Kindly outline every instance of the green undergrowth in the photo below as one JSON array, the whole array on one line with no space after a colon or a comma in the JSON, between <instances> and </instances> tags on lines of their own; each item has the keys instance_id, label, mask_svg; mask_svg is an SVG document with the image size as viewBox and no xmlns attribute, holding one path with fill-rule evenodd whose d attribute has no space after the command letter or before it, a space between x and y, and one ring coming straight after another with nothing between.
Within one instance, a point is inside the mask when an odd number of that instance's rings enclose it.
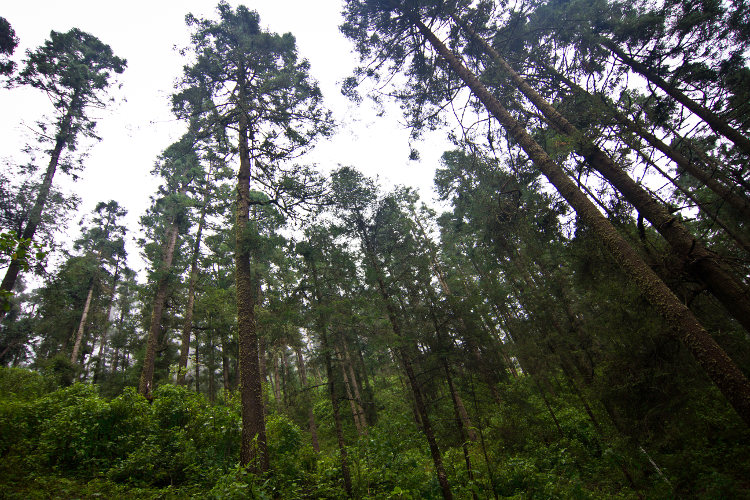
<instances>
[{"instance_id":1,"label":"green undergrowth","mask_svg":"<svg viewBox=\"0 0 750 500\"><path fill-rule=\"evenodd\" d=\"M0 373L0 498L20 499L65 498L171 499L176 498L254 499L337 498L345 497L330 405L323 388L314 403L322 452L314 453L304 421L270 406L266 420L271 472L258 478L239 468L240 421L238 397L233 393L211 405L204 396L174 385L160 385L150 403L129 387L113 399L99 396L96 386L78 383L61 389L44 376L25 369L1 368ZM498 498L534 499L565 498L587 499L638 498L621 473L622 466L628 469L649 499L677 498L680 486L655 477L643 457L626 453L626 444L599 439L583 412L570 407L557 410L562 437L557 434L542 401L530 395L525 382L520 381L501 388L517 410L502 409L488 414L482 424L481 442L467 443L466 452L474 470L469 474L462 443L451 434L455 421L439 407L433 408L434 425L442 440L443 460L455 498L492 498L493 488ZM400 397L397 380L380 380L379 419L359 438L349 420L343 420L355 498L390 499L442 498L428 448L407 401ZM700 479L704 497L730 497L743 491L735 476L713 473L707 467ZM681 480L667 454L659 458L673 479ZM743 451L725 446L731 457L743 461ZM701 472L698 453L690 470Z\"/></svg>"}]
</instances>

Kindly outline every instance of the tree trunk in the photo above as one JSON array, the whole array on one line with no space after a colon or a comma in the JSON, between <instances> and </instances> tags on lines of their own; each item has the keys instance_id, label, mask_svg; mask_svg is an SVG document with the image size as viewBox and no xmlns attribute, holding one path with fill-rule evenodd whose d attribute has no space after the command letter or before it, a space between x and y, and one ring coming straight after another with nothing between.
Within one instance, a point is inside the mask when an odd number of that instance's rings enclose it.
<instances>
[{"instance_id":1,"label":"tree trunk","mask_svg":"<svg viewBox=\"0 0 750 500\"><path fill-rule=\"evenodd\" d=\"M97 363L94 376L94 382L95 384L100 377L104 368L105 363L104 361L107 332L110 322L109 318L114 304L117 284L119 277L119 266L120 262L118 257L113 278L112 289L109 299L101 335L99 343L99 350L97 358Z\"/></svg>"},{"instance_id":2,"label":"tree trunk","mask_svg":"<svg viewBox=\"0 0 750 500\"><path fill-rule=\"evenodd\" d=\"M444 371L458 421L471 441L476 442L478 438L467 411L459 394L455 389L449 366L445 358L442 358L442 362Z\"/></svg>"},{"instance_id":3,"label":"tree trunk","mask_svg":"<svg viewBox=\"0 0 750 500\"><path fill-rule=\"evenodd\" d=\"M281 383L279 373L279 358L277 355L273 355L273 371L272 376L275 403L277 407L281 407Z\"/></svg>"},{"instance_id":4,"label":"tree trunk","mask_svg":"<svg viewBox=\"0 0 750 500\"><path fill-rule=\"evenodd\" d=\"M523 149L545 176L577 213L583 223L590 227L602 243L635 283L647 299L659 312L677 336L686 346L746 424L750 425L750 384L745 376L690 312L648 266L567 175L556 165L516 119L500 104L484 86L436 36L420 20L412 19L425 38L446 61L453 70Z\"/></svg>"},{"instance_id":5,"label":"tree trunk","mask_svg":"<svg viewBox=\"0 0 750 500\"><path fill-rule=\"evenodd\" d=\"M320 448L318 439L317 428L312 403L308 400L311 398L307 398L308 408L308 416L309 428L313 448L316 453L320 453ZM307 380L305 364L301 349L295 348L300 377L300 379L303 389L307 389Z\"/></svg>"},{"instance_id":6,"label":"tree trunk","mask_svg":"<svg viewBox=\"0 0 750 500\"><path fill-rule=\"evenodd\" d=\"M349 351L343 333L340 332L340 340L342 348L344 366L348 369L348 374L356 407L363 430L364 435L367 435L367 428L368 424L363 406L363 402L358 383Z\"/></svg>"},{"instance_id":7,"label":"tree trunk","mask_svg":"<svg viewBox=\"0 0 750 500\"><path fill-rule=\"evenodd\" d=\"M728 312L734 316L750 334L750 295L745 287L721 264L716 255L711 252L684 227L663 205L659 203L642 187L627 175L625 171L615 165L610 158L536 92L492 47L474 33L470 32L478 40L493 59L510 77L519 90L533 102L555 128L574 139L580 154L616 188L620 191L669 243L673 250L685 261L687 270L707 284L712 294L724 304ZM460 23L457 17L453 16L454 20ZM464 24L465 29L470 29Z\"/></svg>"},{"instance_id":8,"label":"tree trunk","mask_svg":"<svg viewBox=\"0 0 750 500\"><path fill-rule=\"evenodd\" d=\"M20 238L32 239L41 220L41 216L50 192L54 176L64 147L70 143L74 136L71 132L74 110L79 104L80 89L76 89L72 95L71 100L60 123L60 127L55 138L55 145L51 153L49 163L37 196L29 213L28 220ZM0 286L2 290L10 292L14 286L21 267L18 260L12 259ZM0 319L5 315L5 311L0 309Z\"/></svg>"},{"instance_id":9,"label":"tree trunk","mask_svg":"<svg viewBox=\"0 0 750 500\"><path fill-rule=\"evenodd\" d=\"M722 118L710 110L702 106L683 93L673 85L666 81L645 65L628 56L615 42L605 37L598 37L599 42L632 69L643 76L663 90L669 96L684 106L704 121L717 133L726 137L747 155L750 155L750 140L732 127Z\"/></svg>"},{"instance_id":10,"label":"tree trunk","mask_svg":"<svg viewBox=\"0 0 750 500\"><path fill-rule=\"evenodd\" d=\"M155 360L157 348L162 327L163 312L166 301L171 270L178 234L178 228L176 223L172 222L167 230L163 252L162 262L160 266L156 292L153 303L143 368L139 384L139 393L151 400Z\"/></svg>"},{"instance_id":11,"label":"tree trunk","mask_svg":"<svg viewBox=\"0 0 750 500\"><path fill-rule=\"evenodd\" d=\"M692 150L707 168L714 168L711 173L707 172L693 161L685 156L679 151L668 145L634 120L622 113L611 103L607 101L601 96L596 95L616 121L633 133L644 139L653 147L669 158L681 169L704 184L721 199L736 210L746 220L750 220L750 201L727 186L734 182L717 170L718 166L703 153L698 150ZM588 97L594 97L584 89L552 67L537 61L549 74L558 79L576 93ZM678 140L684 140L675 131L671 130ZM715 176L720 177L727 185L719 181Z\"/></svg>"},{"instance_id":12,"label":"tree trunk","mask_svg":"<svg viewBox=\"0 0 750 500\"><path fill-rule=\"evenodd\" d=\"M71 363L77 363L78 356L82 341L85 327L87 321L93 294L94 286L94 281L93 278L89 289L82 314L77 331L76 338L71 356Z\"/></svg>"},{"instance_id":13,"label":"tree trunk","mask_svg":"<svg viewBox=\"0 0 750 500\"><path fill-rule=\"evenodd\" d=\"M361 420L360 413L352 391L351 384L346 369L343 357L339 354L339 364L341 369L342 377L344 384L346 395L349 402L356 430L358 435L362 436L366 434L365 426Z\"/></svg>"},{"instance_id":14,"label":"tree trunk","mask_svg":"<svg viewBox=\"0 0 750 500\"><path fill-rule=\"evenodd\" d=\"M222 332L221 346L222 352L222 374L224 391L228 393L231 389L230 382L230 367L229 358L227 355L227 343L226 334Z\"/></svg>"},{"instance_id":15,"label":"tree trunk","mask_svg":"<svg viewBox=\"0 0 750 500\"><path fill-rule=\"evenodd\" d=\"M195 361L194 366L195 392L200 395L200 370L199 347L199 338L197 334L195 337L195 342L194 357Z\"/></svg>"},{"instance_id":16,"label":"tree trunk","mask_svg":"<svg viewBox=\"0 0 750 500\"><path fill-rule=\"evenodd\" d=\"M213 341L211 336L212 332L209 332L209 340L208 344L209 350L208 361L207 365L208 385L209 402L213 404L215 402L216 394L216 390L214 377L215 373L215 355Z\"/></svg>"},{"instance_id":17,"label":"tree trunk","mask_svg":"<svg viewBox=\"0 0 750 500\"><path fill-rule=\"evenodd\" d=\"M427 440L443 496L447 500L453 499L452 493L442 461L442 457L433 432L430 420L410 358L406 348L402 347L397 351L407 376L418 414L422 424L422 430ZM375 254L363 220L361 214L357 214L358 218L357 222L359 231L365 247L365 253L375 273L380 293L386 305L387 313L393 332L399 339L404 340L403 333L390 296L383 281L382 272L375 258Z\"/></svg>"},{"instance_id":18,"label":"tree trunk","mask_svg":"<svg viewBox=\"0 0 750 500\"><path fill-rule=\"evenodd\" d=\"M113 356L112 362L111 373L114 374L117 372L117 367L118 369L120 351L118 346L115 350Z\"/></svg>"},{"instance_id":19,"label":"tree trunk","mask_svg":"<svg viewBox=\"0 0 750 500\"><path fill-rule=\"evenodd\" d=\"M335 428L340 455L342 475L344 486L347 496L351 498L353 496L353 492L348 462L348 458L341 420L339 404L339 399L336 388L332 363L331 348L329 341L327 332L328 328L326 313L322 310L322 300L318 282L317 269L315 262L310 258L309 265L313 280L314 294L318 308L317 327L320 334L321 346L324 355L324 359L329 392L331 402Z\"/></svg>"},{"instance_id":20,"label":"tree trunk","mask_svg":"<svg viewBox=\"0 0 750 500\"><path fill-rule=\"evenodd\" d=\"M205 224L206 214L210 196L210 189L207 184L210 182L211 170L208 171L206 179L206 192L201 209L200 217L192 252L188 288L188 297L183 324L182 336L177 378L177 382L180 386L185 384L185 374L189 353L190 338L192 331L192 323L194 311L195 291L198 274L198 261L200 254L200 247L203 228Z\"/></svg>"},{"instance_id":21,"label":"tree trunk","mask_svg":"<svg viewBox=\"0 0 750 500\"><path fill-rule=\"evenodd\" d=\"M240 457L240 463L252 472L263 473L269 469L269 460L267 451L263 401L255 308L257 299L250 262L250 251L245 233L249 230L249 214L251 159L248 143L250 129L247 115L242 108L245 102L245 68L241 66L238 69L239 109L239 148L240 165L237 177L237 199L235 237L235 272L238 325L239 360L242 425L242 439Z\"/></svg>"}]
</instances>

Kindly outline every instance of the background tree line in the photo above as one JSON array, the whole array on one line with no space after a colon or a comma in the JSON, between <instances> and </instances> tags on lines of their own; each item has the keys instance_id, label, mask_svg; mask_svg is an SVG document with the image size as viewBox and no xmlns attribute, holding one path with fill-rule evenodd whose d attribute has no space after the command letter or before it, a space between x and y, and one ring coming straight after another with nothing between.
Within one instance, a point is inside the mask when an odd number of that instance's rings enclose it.
<instances>
[{"instance_id":1,"label":"background tree line","mask_svg":"<svg viewBox=\"0 0 750 500\"><path fill-rule=\"evenodd\" d=\"M439 213L404 185L385 189L350 165L322 170L304 164L304 154L335 130L307 61L298 57L294 37L264 30L257 12L220 2L216 20L186 16L192 42L172 104L187 132L156 159L153 173L162 182L141 222L144 237L137 242L150 267L144 283L126 266L124 209L116 200L98 204L63 263L29 293L15 283L45 258L39 234L49 235L77 202L54 191L55 170L76 175L76 137L96 135L86 109L106 104L109 80L126 66L103 42L78 30L55 34L16 70L4 59L2 69L12 85L30 85L50 95L57 117L41 128L40 162L11 168L25 176L3 179L2 192L3 254L7 265L0 349L2 400L0 415L3 493L24 496L53 484L97 494L154 494L171 485L183 496L317 498L420 498L741 496L747 493L750 353L748 113L748 6L743 2L695 2L346 0L341 31L354 45L363 63L342 86L347 96L397 99L416 140L425 129L446 129L456 147L444 153L433 182L445 209ZM16 39L9 23L0 23L3 53L12 54Z\"/></svg>"}]
</instances>

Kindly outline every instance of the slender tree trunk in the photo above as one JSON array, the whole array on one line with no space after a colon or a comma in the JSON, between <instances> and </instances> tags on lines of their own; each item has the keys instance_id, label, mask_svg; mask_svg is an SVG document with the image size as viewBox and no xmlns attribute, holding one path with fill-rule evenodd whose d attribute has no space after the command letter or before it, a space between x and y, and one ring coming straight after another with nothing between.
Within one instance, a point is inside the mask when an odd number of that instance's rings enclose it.
<instances>
[{"instance_id":1,"label":"slender tree trunk","mask_svg":"<svg viewBox=\"0 0 750 500\"><path fill-rule=\"evenodd\" d=\"M627 175L625 171L615 165L609 157L555 109L540 95L488 44L471 32L493 59L509 76L522 93L527 96L552 124L556 128L576 141L577 148L591 166L601 173L614 187L618 189L670 244L672 248L685 262L689 271L708 285L712 294L723 303L728 311L750 332L750 295L745 287L721 264L716 255L711 252L686 229L684 225L642 187ZM460 23L455 15L453 19ZM470 29L464 24L464 29Z\"/></svg>"},{"instance_id":2,"label":"slender tree trunk","mask_svg":"<svg viewBox=\"0 0 750 500\"><path fill-rule=\"evenodd\" d=\"M602 103L617 122L633 133L643 138L646 142L669 158L681 169L705 185L721 199L736 210L746 220L750 220L750 201L721 182L714 176L718 175L727 182L732 182L718 172L718 166L714 165L712 161L701 152L695 151L706 167L714 168L714 172L707 172L693 161L685 156L680 152L667 144L634 120L621 113L613 104L607 101L601 96L597 96ZM584 89L555 69L545 64L539 63L549 74L561 81L574 92L587 97L594 97ZM678 136L681 141L683 138Z\"/></svg>"},{"instance_id":3,"label":"slender tree trunk","mask_svg":"<svg viewBox=\"0 0 750 500\"><path fill-rule=\"evenodd\" d=\"M414 397L415 404L422 423L422 430L428 442L433 461L441 488L444 499L449 500L453 498L446 472L443 465L442 458L434 433L427 409L411 362L405 349L401 348L399 352L405 372ZM400 332L396 335L400 336Z\"/></svg>"},{"instance_id":4,"label":"slender tree trunk","mask_svg":"<svg viewBox=\"0 0 750 500\"><path fill-rule=\"evenodd\" d=\"M361 421L360 416L355 399L353 395L350 382L346 370L344 362L341 356L339 356L341 372L347 398L349 402L356 430L358 435L361 436L367 434Z\"/></svg>"},{"instance_id":5,"label":"slender tree trunk","mask_svg":"<svg viewBox=\"0 0 750 500\"><path fill-rule=\"evenodd\" d=\"M222 372L224 392L228 392L231 390L230 381L230 373L229 358L227 355L227 344L226 333L222 332L221 346L222 352Z\"/></svg>"},{"instance_id":6,"label":"slender tree trunk","mask_svg":"<svg viewBox=\"0 0 750 500\"><path fill-rule=\"evenodd\" d=\"M335 428L340 455L342 475L345 490L349 498L353 497L353 491L348 462L348 458L341 420L339 404L340 403L336 388L332 363L331 349L328 336L328 323L326 314L322 309L323 305L319 287L316 263L310 258L309 265L313 280L314 294L318 308L317 327L320 335L321 347L323 352L327 378L329 393L331 401Z\"/></svg>"},{"instance_id":7,"label":"slender tree trunk","mask_svg":"<svg viewBox=\"0 0 750 500\"><path fill-rule=\"evenodd\" d=\"M463 404L454 388L452 378L448 364L443 357L442 359L447 381L452 398L454 411L455 420L460 433L462 449L467 469L467 474L469 481L474 481L474 476L467 442L467 438L474 442L478 439L476 432L468 419L468 415ZM476 492L472 489L472 500L479 500Z\"/></svg>"},{"instance_id":8,"label":"slender tree trunk","mask_svg":"<svg viewBox=\"0 0 750 500\"><path fill-rule=\"evenodd\" d=\"M316 421L314 415L313 407L310 400L306 397L308 406L308 416L309 428L313 448L316 453L320 453L320 448L318 438ZM297 357L297 360L302 387L306 389L308 384L304 359L300 348L295 348L295 352Z\"/></svg>"},{"instance_id":9,"label":"slender tree trunk","mask_svg":"<svg viewBox=\"0 0 750 500\"><path fill-rule=\"evenodd\" d=\"M249 213L251 161L248 143L250 129L247 115L242 107L245 102L245 68L241 66L238 70L239 108L239 151L240 163L237 186L235 272L238 324L239 362L242 424L242 439L240 457L241 464L256 473L266 472L269 468L269 460L267 451L263 401L255 308L257 299L250 262L251 255L245 234L249 229Z\"/></svg>"},{"instance_id":10,"label":"slender tree trunk","mask_svg":"<svg viewBox=\"0 0 750 500\"><path fill-rule=\"evenodd\" d=\"M718 197L722 204L725 203L737 212L745 221L750 221L750 200L740 195L731 188L721 182L715 177L718 173L715 168L714 172L708 172L674 148L669 146L637 122L629 118L619 111L610 103L598 95L600 101L611 115L623 126L634 134L642 138L650 145L672 160L679 169L686 172L707 187ZM704 203L700 203L695 197L676 180L654 162L646 158L638 146L624 137L620 137L628 146L637 151L650 164L674 185L679 190L699 207L701 211L718 225L744 249L750 253L750 242L718 216L719 206L715 212L707 208ZM547 72L564 83L575 93L588 97L594 97L574 82L547 65L542 65ZM710 167L704 154L703 162L706 166ZM720 176L730 183L724 176Z\"/></svg>"},{"instance_id":11,"label":"slender tree trunk","mask_svg":"<svg viewBox=\"0 0 750 500\"><path fill-rule=\"evenodd\" d=\"M371 386L367 367L365 363L361 345L357 344L357 353L359 364L361 370L363 383L363 389L365 408L366 415L367 415L369 424L372 425L377 421L377 409L374 400L373 391Z\"/></svg>"},{"instance_id":12,"label":"slender tree trunk","mask_svg":"<svg viewBox=\"0 0 750 500\"><path fill-rule=\"evenodd\" d=\"M289 408L288 391L287 383L288 381L288 369L286 345L283 345L280 355L281 365L281 383L282 401L285 408Z\"/></svg>"},{"instance_id":13,"label":"slender tree trunk","mask_svg":"<svg viewBox=\"0 0 750 500\"><path fill-rule=\"evenodd\" d=\"M83 312L78 327L75 341L71 356L71 363L77 363L78 356L84 333L85 326L87 321L94 290L94 281L93 278L90 286L84 306Z\"/></svg>"},{"instance_id":14,"label":"slender tree trunk","mask_svg":"<svg viewBox=\"0 0 750 500\"><path fill-rule=\"evenodd\" d=\"M185 372L187 368L187 364L189 352L190 339L192 331L192 323L194 311L195 295L195 291L198 274L198 261L200 254L200 249L202 233L205 224L206 214L210 196L210 188L208 185L210 181L211 170L208 171L206 179L206 191L201 209L200 217L192 252L188 288L188 297L183 324L182 337L178 369L177 382L180 386L185 384Z\"/></svg>"},{"instance_id":15,"label":"slender tree trunk","mask_svg":"<svg viewBox=\"0 0 750 500\"><path fill-rule=\"evenodd\" d=\"M360 423L361 423L364 435L368 433L367 428L368 424L363 406L363 402L360 391L350 354L343 333L340 332L340 339L343 356L343 363L348 371L348 374L356 408L359 416Z\"/></svg>"},{"instance_id":16,"label":"slender tree trunk","mask_svg":"<svg viewBox=\"0 0 750 500\"><path fill-rule=\"evenodd\" d=\"M159 277L157 283L156 292L153 303L143 368L139 384L139 393L151 400L151 397L156 353L162 326L163 311L166 301L171 270L178 234L178 226L173 221L167 229L162 260L159 271Z\"/></svg>"},{"instance_id":17,"label":"slender tree trunk","mask_svg":"<svg viewBox=\"0 0 750 500\"><path fill-rule=\"evenodd\" d=\"M195 344L194 355L195 363L194 368L195 374L194 372L195 384L195 391L198 395L200 392L200 370L199 347L199 336L195 334Z\"/></svg>"},{"instance_id":18,"label":"slender tree trunk","mask_svg":"<svg viewBox=\"0 0 750 500\"><path fill-rule=\"evenodd\" d=\"M725 120L710 110L700 105L657 74L648 67L629 56L613 41L605 37L599 37L600 43L614 54L629 67L646 78L664 91L669 96L684 106L704 121L718 134L725 136L747 155L750 155L750 140L728 124Z\"/></svg>"},{"instance_id":19,"label":"slender tree trunk","mask_svg":"<svg viewBox=\"0 0 750 500\"><path fill-rule=\"evenodd\" d=\"M455 389L449 366L445 358L441 358L444 371L458 421L462 425L463 430L471 441L476 442L478 438L467 411L459 394Z\"/></svg>"},{"instance_id":20,"label":"slender tree trunk","mask_svg":"<svg viewBox=\"0 0 750 500\"><path fill-rule=\"evenodd\" d=\"M215 377L215 355L213 341L211 336L212 332L210 332L208 345L209 349L208 361L207 366L208 370L208 386L209 400L212 405L215 401L216 396Z\"/></svg>"},{"instance_id":21,"label":"slender tree trunk","mask_svg":"<svg viewBox=\"0 0 750 500\"><path fill-rule=\"evenodd\" d=\"M107 337L107 333L110 323L110 317L115 298L117 283L119 278L120 260L118 257L113 278L112 289L109 299L106 313L99 342L99 350L97 358L97 363L94 376L94 382L95 384L101 375L104 368L105 363L104 359L105 355L105 348Z\"/></svg>"},{"instance_id":22,"label":"slender tree trunk","mask_svg":"<svg viewBox=\"0 0 750 500\"><path fill-rule=\"evenodd\" d=\"M279 373L279 359L277 355L272 356L273 362L273 379L272 377L275 402L276 405L280 407L282 402L281 401L282 398L281 393L281 385Z\"/></svg>"},{"instance_id":23,"label":"slender tree trunk","mask_svg":"<svg viewBox=\"0 0 750 500\"><path fill-rule=\"evenodd\" d=\"M452 494L443 463L441 455L423 398L409 355L405 347L400 347L398 352L411 389L418 414L422 423L422 430L427 440L443 496L447 500L453 499ZM384 301L393 332L399 339L403 339L403 333L390 296L383 281L382 272L377 262L364 222L358 213L358 229L362 237L365 248L365 252L375 272L381 297Z\"/></svg>"},{"instance_id":24,"label":"slender tree trunk","mask_svg":"<svg viewBox=\"0 0 750 500\"><path fill-rule=\"evenodd\" d=\"M117 346L113 357L112 368L111 372L112 374L116 373L118 367L120 355L120 350ZM121 303L120 308L120 312L117 325L117 331L121 332L125 317L125 311Z\"/></svg>"},{"instance_id":25,"label":"slender tree trunk","mask_svg":"<svg viewBox=\"0 0 750 500\"><path fill-rule=\"evenodd\" d=\"M711 202L705 203L700 201L687 189L681 185L675 178L665 171L652 159L647 156L635 142L622 137L623 142L636 151L646 164L660 173L665 178L684 196L689 200L708 218L719 227L743 249L746 253L750 254L750 241L746 237L739 233L721 218L718 216L717 212L707 206Z\"/></svg>"},{"instance_id":26,"label":"slender tree trunk","mask_svg":"<svg viewBox=\"0 0 750 500\"><path fill-rule=\"evenodd\" d=\"M71 100L60 123L60 127L55 138L55 144L51 153L49 163L37 196L29 213L27 223L20 237L26 239L32 239L38 226L51 189L54 176L64 147L69 144L74 137L72 131L72 122L75 111L79 104L81 90L77 88L71 96ZM17 259L12 259L0 286L2 290L10 292L13 288L21 268L20 263ZM0 309L0 319L5 315L5 311Z\"/></svg>"},{"instance_id":27,"label":"slender tree trunk","mask_svg":"<svg viewBox=\"0 0 750 500\"><path fill-rule=\"evenodd\" d=\"M117 373L117 372L119 361L120 350L119 347L115 349L113 356L112 362L111 373L113 374Z\"/></svg>"},{"instance_id":28,"label":"slender tree trunk","mask_svg":"<svg viewBox=\"0 0 750 500\"><path fill-rule=\"evenodd\" d=\"M583 223L590 227L607 249L635 283L651 304L655 307L731 404L746 424L750 425L750 384L745 376L690 312L648 266L575 184L549 157L523 127L492 95L484 86L438 38L420 20L412 19L425 38L446 61L453 70L523 149L551 183L576 212Z\"/></svg>"}]
</instances>

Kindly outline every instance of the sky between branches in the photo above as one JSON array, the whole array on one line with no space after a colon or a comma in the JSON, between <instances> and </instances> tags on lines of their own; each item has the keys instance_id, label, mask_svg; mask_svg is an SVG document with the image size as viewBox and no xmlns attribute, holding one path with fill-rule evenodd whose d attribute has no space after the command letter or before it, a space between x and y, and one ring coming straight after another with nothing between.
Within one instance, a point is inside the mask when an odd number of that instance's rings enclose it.
<instances>
[{"instance_id":1,"label":"sky between branches","mask_svg":"<svg viewBox=\"0 0 750 500\"><path fill-rule=\"evenodd\" d=\"M170 113L169 97L186 61L175 49L189 45L189 30L183 21L188 11L198 17L216 18L216 2L201 0L174 1L162 0L119 2L99 2L90 0L9 2L0 12L12 25L20 41L14 57L21 67L26 51L42 45L52 30L63 32L75 27L92 34L111 46L116 55L128 59L128 68L120 78L121 88L111 91L119 102L108 109L96 112L100 142L80 144L89 149L81 179L74 183L61 172L56 173L55 184L78 195L82 202L68 229L65 240L72 241L77 235L76 223L100 201L116 200L129 211L126 221L131 239L128 245L129 265L140 272L144 265L132 240L138 234L138 220L150 204L149 199L159 184L149 173L159 153L182 135L186 127ZM291 32L296 38L300 55L310 61L312 75L320 84L327 107L333 111L338 127L334 137L320 141L311 153L299 161L317 164L325 173L341 164L353 166L370 176L379 176L384 186L399 184L416 187L425 202L432 202L432 178L442 152L450 147L443 132L429 133L421 143L411 144L397 105L388 105L383 116L366 100L359 107L340 94L340 84L358 62L350 44L338 30L342 5L338 0L256 0L247 2L228 2L234 7L241 3L259 12L262 27L277 33ZM27 143L34 142L32 130L37 120L52 111L47 97L32 88L0 89L0 135L0 160L23 162L20 152ZM421 160L408 161L411 146L419 150ZM46 167L46 158L37 159L41 168Z\"/></svg>"}]
</instances>

